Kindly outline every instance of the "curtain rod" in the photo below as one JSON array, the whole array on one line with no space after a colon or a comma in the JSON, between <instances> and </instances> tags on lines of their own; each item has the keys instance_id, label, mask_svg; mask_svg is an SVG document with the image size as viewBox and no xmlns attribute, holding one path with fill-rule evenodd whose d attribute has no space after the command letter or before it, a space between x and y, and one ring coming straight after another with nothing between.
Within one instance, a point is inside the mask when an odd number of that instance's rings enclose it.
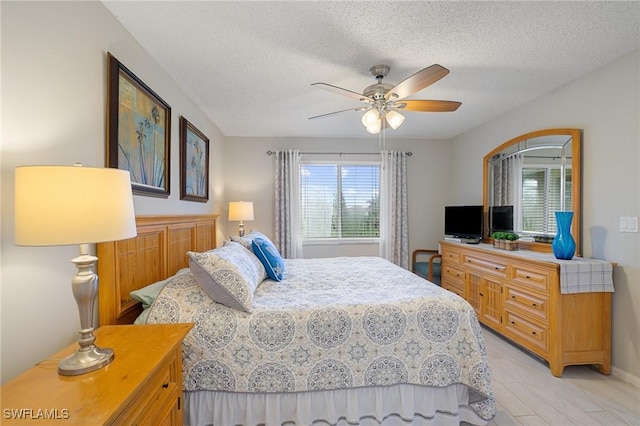
<instances>
[{"instance_id":1,"label":"curtain rod","mask_svg":"<svg viewBox=\"0 0 640 426\"><path fill-rule=\"evenodd\" d=\"M339 156L346 155L380 155L380 152L300 152L301 155L323 155L321 154L330 155L341 155ZM275 154L275 151L269 150L265 153L268 155L272 155ZM410 151L406 152L407 156L411 156L414 154Z\"/></svg>"},{"instance_id":2,"label":"curtain rod","mask_svg":"<svg viewBox=\"0 0 640 426\"><path fill-rule=\"evenodd\" d=\"M528 158L545 158L555 160L560 159L563 157L559 156L525 156ZM572 159L572 157L566 157L566 159Z\"/></svg>"}]
</instances>

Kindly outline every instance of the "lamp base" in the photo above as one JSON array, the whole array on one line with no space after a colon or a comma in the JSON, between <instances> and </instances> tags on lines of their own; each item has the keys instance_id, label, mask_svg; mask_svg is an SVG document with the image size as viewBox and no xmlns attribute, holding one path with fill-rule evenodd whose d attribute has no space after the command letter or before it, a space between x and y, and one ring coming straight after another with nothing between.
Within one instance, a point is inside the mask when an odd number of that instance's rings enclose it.
<instances>
[{"instance_id":1,"label":"lamp base","mask_svg":"<svg viewBox=\"0 0 640 426\"><path fill-rule=\"evenodd\" d=\"M65 376L73 376L88 373L102 368L112 362L114 358L114 351L109 348L99 348L93 344L90 348L82 348L71 355L61 360L58 367L58 374Z\"/></svg>"},{"instance_id":2,"label":"lamp base","mask_svg":"<svg viewBox=\"0 0 640 426\"><path fill-rule=\"evenodd\" d=\"M94 308L98 289L98 279L93 269L98 258L88 254L88 244L80 244L80 255L72 260L78 271L72 281L73 294L78 306L81 326L78 343L79 347L76 352L60 361L58 368L59 375L68 376L76 376L97 370L109 364L114 358L114 350L107 348L101 349L95 345L94 329L92 325Z\"/></svg>"}]
</instances>

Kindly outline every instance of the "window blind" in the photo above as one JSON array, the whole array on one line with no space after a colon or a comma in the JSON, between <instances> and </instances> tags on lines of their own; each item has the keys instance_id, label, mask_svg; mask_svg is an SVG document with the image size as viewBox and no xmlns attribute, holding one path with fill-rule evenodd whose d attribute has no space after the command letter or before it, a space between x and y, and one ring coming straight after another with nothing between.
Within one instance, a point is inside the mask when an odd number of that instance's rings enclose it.
<instances>
[{"instance_id":1,"label":"window blind","mask_svg":"<svg viewBox=\"0 0 640 426\"><path fill-rule=\"evenodd\" d=\"M523 231L532 233L554 235L557 231L555 212L561 210L561 169L557 167L524 167L522 171L522 199ZM567 178L565 184L565 210L570 209L572 188L571 168L566 168L566 174Z\"/></svg>"},{"instance_id":2,"label":"window blind","mask_svg":"<svg viewBox=\"0 0 640 426\"><path fill-rule=\"evenodd\" d=\"M329 164L303 163L300 168L301 191L300 192L302 235L304 239L332 239L379 238L379 198L380 166L376 164L343 164L339 163Z\"/></svg>"}]
</instances>

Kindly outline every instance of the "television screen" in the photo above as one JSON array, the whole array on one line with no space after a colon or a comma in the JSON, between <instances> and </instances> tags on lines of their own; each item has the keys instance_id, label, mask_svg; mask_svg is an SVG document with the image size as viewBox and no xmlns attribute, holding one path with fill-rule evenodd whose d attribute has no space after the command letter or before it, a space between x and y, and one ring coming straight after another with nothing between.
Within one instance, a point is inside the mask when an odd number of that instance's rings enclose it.
<instances>
[{"instance_id":1,"label":"television screen","mask_svg":"<svg viewBox=\"0 0 640 426\"><path fill-rule=\"evenodd\" d=\"M513 232L514 228L513 221L513 206L509 205L510 206L489 206L489 212L490 228L491 232L501 231L506 232Z\"/></svg>"},{"instance_id":2,"label":"television screen","mask_svg":"<svg viewBox=\"0 0 640 426\"><path fill-rule=\"evenodd\" d=\"M483 205L476 206L445 206L445 235L460 238L464 238L481 239L483 227Z\"/></svg>"}]
</instances>

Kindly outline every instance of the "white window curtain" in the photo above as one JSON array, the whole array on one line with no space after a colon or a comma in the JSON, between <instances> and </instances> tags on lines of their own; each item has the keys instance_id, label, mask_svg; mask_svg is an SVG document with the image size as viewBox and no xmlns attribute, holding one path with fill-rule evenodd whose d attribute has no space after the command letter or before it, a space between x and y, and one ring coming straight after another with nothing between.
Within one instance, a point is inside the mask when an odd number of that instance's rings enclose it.
<instances>
[{"instance_id":1,"label":"white window curtain","mask_svg":"<svg viewBox=\"0 0 640 426\"><path fill-rule=\"evenodd\" d=\"M300 150L288 150L286 151L276 151L275 155L276 161L275 190L275 242L283 258L303 258L302 239L300 229L299 199L300 187Z\"/></svg>"},{"instance_id":2,"label":"white window curtain","mask_svg":"<svg viewBox=\"0 0 640 426\"><path fill-rule=\"evenodd\" d=\"M380 256L404 268L409 270L408 216L407 187L407 154L403 152L391 151L382 151L382 163L380 191Z\"/></svg>"}]
</instances>

